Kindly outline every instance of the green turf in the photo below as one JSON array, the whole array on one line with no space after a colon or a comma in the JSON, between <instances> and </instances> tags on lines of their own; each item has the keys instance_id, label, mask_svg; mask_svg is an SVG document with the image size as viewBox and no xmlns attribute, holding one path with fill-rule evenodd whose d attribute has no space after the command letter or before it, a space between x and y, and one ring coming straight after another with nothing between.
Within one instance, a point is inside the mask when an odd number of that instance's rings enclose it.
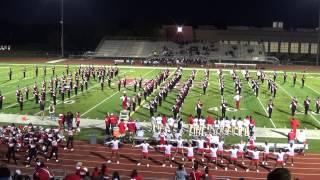
<instances>
[{"instance_id":1,"label":"green turf","mask_svg":"<svg viewBox=\"0 0 320 180\"><path fill-rule=\"evenodd\" d=\"M303 101L307 95L311 98L311 110L315 110L315 100L320 94L318 90L320 86L320 74L314 73L306 75L306 84L304 88L301 88L301 73L299 73L296 86L292 87L292 72L287 72L288 76L287 83L283 84L281 71L279 72L277 81L278 89L276 98L274 100L274 110L272 119L267 118L265 109L271 96L267 89L267 82L261 85L259 98L256 98L249 85L245 80L242 74L238 70L238 74L243 83L243 90L240 111L231 112L227 112L227 116L231 118L234 116L243 118L247 115L252 115L257 122L257 126L262 127L275 127L280 128L289 127L290 112L289 105L291 101L291 96L297 97L300 105L298 108L299 112L296 117L301 121L301 127L311 129L320 128L320 115L309 113L309 115L302 114L303 110ZM77 95L72 94L70 99L76 103L70 104L66 103L57 105L56 109L57 113L72 111L74 112L79 111L83 118L92 118L103 119L107 112L112 112L118 114L121 109L121 101L122 91L126 91L129 96L135 94L131 86L118 92L117 87L117 82L118 78L113 80L112 88L105 87L104 91L100 91L100 84L96 81L89 81L89 91ZM23 80L21 71L25 65L18 65L0 64L0 90L5 97L3 113L11 113L28 114L33 115L39 113L39 106L35 104L32 95L24 105L24 110L20 112L15 96L15 91L18 86L21 88L28 86L31 91L35 80L40 86L43 79L49 80L52 76L51 65L47 65L47 76L43 77L43 64L39 65L39 77L35 79L34 69L34 65L26 65L27 71L27 77ZM190 114L195 114L195 104L199 98L204 104L203 111L203 116L211 115L217 118L221 113L219 109L221 98L218 83L218 77L216 71L210 71L209 86L206 95L202 95L202 89L201 84L204 77L204 70L199 70L196 75L195 82L188 95L182 108L181 115L184 120ZM129 79L139 78L141 76L145 79L153 79L161 70L150 67L142 69L134 68L130 69L126 68L120 68L120 78L125 76ZM232 80L229 71L224 71L225 83L225 92L224 96L232 111L235 105L233 99L234 93L234 89ZM179 90L175 89L167 95L169 96L162 106L158 108L158 113L172 115L171 109ZM143 121L149 121L149 110L143 107L139 107L137 111L133 114L133 118ZM177 87L180 87L187 79L191 73L191 70L184 70L182 78ZM56 66L56 74L61 75L65 70L64 66ZM8 70L10 66L13 71L13 80L8 81ZM70 66L70 71L74 72L77 66ZM147 104L148 102L156 93L152 93L154 94L143 104ZM272 72L267 74L272 77ZM58 94L57 98L59 101L60 97ZM254 76L255 72L250 74Z\"/></svg>"}]
</instances>

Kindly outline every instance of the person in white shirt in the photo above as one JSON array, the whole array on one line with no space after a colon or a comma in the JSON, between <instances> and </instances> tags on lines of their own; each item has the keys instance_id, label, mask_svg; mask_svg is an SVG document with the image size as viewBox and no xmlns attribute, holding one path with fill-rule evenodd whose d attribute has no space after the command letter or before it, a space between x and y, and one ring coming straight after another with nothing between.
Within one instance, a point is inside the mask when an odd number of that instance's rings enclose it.
<instances>
[{"instance_id":1,"label":"person in white shirt","mask_svg":"<svg viewBox=\"0 0 320 180\"><path fill-rule=\"evenodd\" d=\"M116 158L116 163L119 164L119 147L120 141L118 140L114 137L112 141L104 143L107 145L111 145L111 147L112 151L111 156L109 160L106 162L111 163L112 161L112 159L115 154Z\"/></svg>"},{"instance_id":2,"label":"person in white shirt","mask_svg":"<svg viewBox=\"0 0 320 180\"><path fill-rule=\"evenodd\" d=\"M220 128L219 126L220 131L220 135L224 135L225 131L224 133L225 125L225 119L223 118L221 118L220 123Z\"/></svg>"},{"instance_id":3,"label":"person in white shirt","mask_svg":"<svg viewBox=\"0 0 320 180\"><path fill-rule=\"evenodd\" d=\"M281 166L283 169L285 165L284 161L284 157L286 153L281 150L283 149L279 149L279 152L275 152L272 154L276 155L276 162L274 166L274 170L278 165L282 165Z\"/></svg>"},{"instance_id":4,"label":"person in white shirt","mask_svg":"<svg viewBox=\"0 0 320 180\"><path fill-rule=\"evenodd\" d=\"M221 138L217 144L218 148L217 155L220 156L220 162L223 163L223 156L224 146L224 142Z\"/></svg>"},{"instance_id":5,"label":"person in white shirt","mask_svg":"<svg viewBox=\"0 0 320 180\"><path fill-rule=\"evenodd\" d=\"M149 158L149 148L151 149L155 149L151 146L144 140L144 142L142 144L134 146L137 148L140 148L141 146L142 150L142 154L140 160L137 164L137 166L140 166L142 161L144 160L142 159L146 159L147 163L146 164L147 167L149 167L149 162L148 164Z\"/></svg>"},{"instance_id":6,"label":"person in white shirt","mask_svg":"<svg viewBox=\"0 0 320 180\"><path fill-rule=\"evenodd\" d=\"M153 115L151 118L151 122L152 132L154 133L156 131L157 123L156 119Z\"/></svg>"},{"instance_id":7,"label":"person in white shirt","mask_svg":"<svg viewBox=\"0 0 320 180\"><path fill-rule=\"evenodd\" d=\"M219 133L220 121L218 120L217 119L214 123L214 132L213 133L214 135L218 135L220 132Z\"/></svg>"},{"instance_id":8,"label":"person in white shirt","mask_svg":"<svg viewBox=\"0 0 320 180\"><path fill-rule=\"evenodd\" d=\"M235 117L235 115L231 120L231 133L233 136L237 134L235 134L237 126L237 121Z\"/></svg>"},{"instance_id":9,"label":"person in white shirt","mask_svg":"<svg viewBox=\"0 0 320 180\"><path fill-rule=\"evenodd\" d=\"M199 135L202 136L204 135L204 131L206 123L206 121L202 115L201 118L199 120Z\"/></svg>"},{"instance_id":10,"label":"person in white shirt","mask_svg":"<svg viewBox=\"0 0 320 180\"><path fill-rule=\"evenodd\" d=\"M170 130L173 134L174 130L173 132L174 128L175 119L172 117L171 116L168 120L167 126L169 126L166 128L170 129Z\"/></svg>"},{"instance_id":11,"label":"person in white shirt","mask_svg":"<svg viewBox=\"0 0 320 180\"><path fill-rule=\"evenodd\" d=\"M172 145L170 144L169 143L167 140L165 145L157 145L157 147L165 148L164 149L164 156L163 163L162 167L165 167L166 165L166 161L169 160L170 166L171 168L172 166L172 152L171 154L172 149L174 149Z\"/></svg>"},{"instance_id":12,"label":"person in white shirt","mask_svg":"<svg viewBox=\"0 0 320 180\"><path fill-rule=\"evenodd\" d=\"M201 158L202 162L204 162L205 148L204 146L205 140L201 138L202 139L195 140L196 143L197 141L197 148L198 146L197 153L200 154L201 154L202 160Z\"/></svg>"},{"instance_id":13,"label":"person in white shirt","mask_svg":"<svg viewBox=\"0 0 320 180\"><path fill-rule=\"evenodd\" d=\"M237 167L236 164L237 166L238 152L239 150L234 146L232 146L232 149L226 150L224 151L226 152L230 152L230 157L229 161L227 165L227 167L225 167L225 171L227 171L230 166L231 163L234 167L234 170L237 171Z\"/></svg>"},{"instance_id":14,"label":"person in white shirt","mask_svg":"<svg viewBox=\"0 0 320 180\"><path fill-rule=\"evenodd\" d=\"M263 153L263 159L262 164L264 165L268 165L268 158L270 151L270 144L269 146L268 142L264 142L266 143L263 145L264 150Z\"/></svg>"},{"instance_id":15,"label":"person in white shirt","mask_svg":"<svg viewBox=\"0 0 320 180\"><path fill-rule=\"evenodd\" d=\"M287 149L287 153L286 154L288 155L286 161L287 162L290 158L291 160L291 166L294 166L294 159L295 151L295 147L293 143L290 143L289 147L285 148Z\"/></svg>"},{"instance_id":16,"label":"person in white shirt","mask_svg":"<svg viewBox=\"0 0 320 180\"><path fill-rule=\"evenodd\" d=\"M252 152L252 150L248 150L248 151L251 155L251 161L247 169L246 168L246 172L249 172L251 166L254 165L255 165L256 169L255 168L256 172L259 172L258 166L259 164L259 158L260 150L259 152L256 146Z\"/></svg>"},{"instance_id":17,"label":"person in white shirt","mask_svg":"<svg viewBox=\"0 0 320 180\"><path fill-rule=\"evenodd\" d=\"M199 119L198 118L194 118L193 121L193 133L196 137L199 133Z\"/></svg>"},{"instance_id":18,"label":"person in white shirt","mask_svg":"<svg viewBox=\"0 0 320 180\"><path fill-rule=\"evenodd\" d=\"M240 108L240 101L241 97L239 93L237 93L234 97L236 108L238 111Z\"/></svg>"},{"instance_id":19,"label":"person in white shirt","mask_svg":"<svg viewBox=\"0 0 320 180\"><path fill-rule=\"evenodd\" d=\"M158 132L160 132L162 127L162 118L159 114L156 118L156 122L157 128L156 128Z\"/></svg>"},{"instance_id":20,"label":"person in white shirt","mask_svg":"<svg viewBox=\"0 0 320 180\"><path fill-rule=\"evenodd\" d=\"M192 168L194 165L194 148L198 148L197 147L193 147L191 143L190 142L188 147L185 147L185 148L187 151L187 157L188 161L192 161Z\"/></svg>"},{"instance_id":21,"label":"person in white shirt","mask_svg":"<svg viewBox=\"0 0 320 180\"><path fill-rule=\"evenodd\" d=\"M228 116L225 121L225 135L229 135L231 127L231 122L228 118Z\"/></svg>"},{"instance_id":22,"label":"person in white shirt","mask_svg":"<svg viewBox=\"0 0 320 180\"><path fill-rule=\"evenodd\" d=\"M241 140L240 144L238 144L238 150L239 148L238 155L240 158L241 156L241 162L242 160L241 164L244 165L245 164L244 161L244 153L246 145L247 144L243 142L245 141Z\"/></svg>"},{"instance_id":23,"label":"person in white shirt","mask_svg":"<svg viewBox=\"0 0 320 180\"><path fill-rule=\"evenodd\" d=\"M207 147L208 147L207 152L209 153L209 157L207 163L207 167L209 167L209 163L211 163L211 162L215 164L215 168L216 170L218 169L218 165L217 154L218 148L217 144L212 144L211 148L209 144Z\"/></svg>"},{"instance_id":24,"label":"person in white shirt","mask_svg":"<svg viewBox=\"0 0 320 180\"><path fill-rule=\"evenodd\" d=\"M239 116L239 118L237 122L238 134L238 136L242 136L243 130L243 122Z\"/></svg>"},{"instance_id":25,"label":"person in white shirt","mask_svg":"<svg viewBox=\"0 0 320 180\"><path fill-rule=\"evenodd\" d=\"M306 143L306 136L305 132L301 129L297 134L296 137L298 145L299 144L304 144L304 148L301 149L300 153L304 155L305 155L304 152L304 150L308 148L308 145Z\"/></svg>"},{"instance_id":26,"label":"person in white shirt","mask_svg":"<svg viewBox=\"0 0 320 180\"><path fill-rule=\"evenodd\" d=\"M249 127L250 121L248 117L246 117L243 122L244 132L245 136L249 136Z\"/></svg>"},{"instance_id":27,"label":"person in white shirt","mask_svg":"<svg viewBox=\"0 0 320 180\"><path fill-rule=\"evenodd\" d=\"M182 140L181 136L176 140L177 144L176 150L174 156L173 155L172 160L174 160L178 153L181 153L182 158L181 158L183 162L184 160L184 153L183 149L184 151L183 138Z\"/></svg>"}]
</instances>

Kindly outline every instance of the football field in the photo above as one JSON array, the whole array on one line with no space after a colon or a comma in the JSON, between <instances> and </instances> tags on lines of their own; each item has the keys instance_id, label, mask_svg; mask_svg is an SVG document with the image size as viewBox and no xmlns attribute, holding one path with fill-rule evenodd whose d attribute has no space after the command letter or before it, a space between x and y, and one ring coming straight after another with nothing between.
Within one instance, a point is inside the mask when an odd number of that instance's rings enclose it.
<instances>
[{"instance_id":1,"label":"football field","mask_svg":"<svg viewBox=\"0 0 320 180\"><path fill-rule=\"evenodd\" d=\"M257 121L257 126L262 127L282 128L290 126L291 111L289 106L293 97L298 98L298 111L296 116L301 122L301 127L309 129L320 129L320 115L315 113L315 99L320 96L320 74L316 73L305 73L306 79L305 85L302 89L301 82L302 72L297 72L297 84L293 87L292 78L293 72L287 72L288 77L286 83L283 83L282 71L277 72L278 76L276 82L278 87L276 96L274 100L268 90L267 81L260 85L260 91L258 99L254 94L249 83L245 79L242 71L237 69L237 73L242 82L242 89L240 110L236 110L234 99L235 92L230 70L224 70L225 89L224 94L224 98L228 104L226 116L230 118L234 117L243 119L246 115L250 115ZM80 90L77 96L72 92L70 98L66 98L64 103L60 102L61 98L57 93L57 99L56 114L63 113L70 111L75 112L79 111L83 118L100 119L104 119L106 113L113 113L118 114L122 108L120 99L124 91L130 97L136 94L133 90L132 83L134 79L142 77L145 82L156 77L158 73L167 68L143 67L123 67L119 66L119 77L113 79L111 88L107 87L107 82L102 92L99 81L90 79L88 89L82 93ZM44 77L43 70L44 64L38 64L39 70L39 77L35 77L34 65L8 64L3 64L0 64L0 91L5 98L3 104L3 108L0 112L10 114L39 115L39 105L35 103L32 93L33 86L36 81L40 88L43 80L49 81L52 77L51 65L47 65L47 73ZM209 114L217 119L221 114L220 106L221 98L217 70L210 70L209 85L205 96L202 91L202 83L204 79L204 69L197 69L195 80L183 105L180 114L186 122L186 117L190 114L196 115L195 108L198 98L203 104L203 114L205 117ZM169 92L166 100L158 110L157 114L161 114L172 115L171 109L174 104L180 88L187 80L193 69L184 69L182 78L173 91ZM149 121L148 101L158 93L158 88L146 101L142 101L142 105L132 114L133 118L140 121ZM23 89L28 86L30 90L29 101L25 99L23 111L20 111L16 98L15 93L18 88ZM311 99L310 112L305 116L303 102L307 95ZM128 85L126 89L122 88L119 92L117 86L118 78L123 79L125 76L128 81ZM267 104L271 98L274 104L273 114L271 120L267 116ZM66 70L64 65L56 65L55 73L60 77ZM10 66L13 72L12 80L9 80L8 73ZM70 65L70 70L73 74L78 67ZM267 76L272 77L274 72L266 70ZM47 92L47 97L46 108L50 103L50 97ZM26 69L26 78L23 78L23 72L24 66ZM251 77L256 78L255 71L251 71ZM170 68L170 75L174 72L175 68ZM167 82L172 78L169 75Z\"/></svg>"}]
</instances>

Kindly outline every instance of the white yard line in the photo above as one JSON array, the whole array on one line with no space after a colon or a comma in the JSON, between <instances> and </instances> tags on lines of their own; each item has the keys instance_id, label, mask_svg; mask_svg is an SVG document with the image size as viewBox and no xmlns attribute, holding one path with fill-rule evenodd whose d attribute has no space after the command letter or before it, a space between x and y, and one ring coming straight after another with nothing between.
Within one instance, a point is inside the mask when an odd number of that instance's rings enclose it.
<instances>
[{"instance_id":1,"label":"white yard line","mask_svg":"<svg viewBox=\"0 0 320 180\"><path fill-rule=\"evenodd\" d=\"M259 97L257 97L257 99L262 107L267 116L268 116L268 113L266 109L262 103ZM275 124L272 119L273 118L269 118L270 121L274 128L277 128ZM250 83L248 80L248 84L250 88ZM241 71L240 73L244 76L244 75Z\"/></svg>"},{"instance_id":2,"label":"white yard line","mask_svg":"<svg viewBox=\"0 0 320 180\"><path fill-rule=\"evenodd\" d=\"M106 98L99 103L94 106L88 110L86 112L82 113L81 117L82 117L90 112L102 104L107 101L120 92L119 90L118 92L116 92L110 96ZM149 74L153 72L155 69L153 69L147 73L142 76L145 77Z\"/></svg>"}]
</instances>

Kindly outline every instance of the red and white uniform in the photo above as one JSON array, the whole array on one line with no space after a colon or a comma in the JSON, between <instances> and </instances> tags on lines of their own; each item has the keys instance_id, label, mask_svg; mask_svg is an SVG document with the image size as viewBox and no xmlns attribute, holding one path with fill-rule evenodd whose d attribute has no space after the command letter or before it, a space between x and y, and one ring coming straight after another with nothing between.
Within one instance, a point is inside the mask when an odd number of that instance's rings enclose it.
<instances>
[{"instance_id":1,"label":"red and white uniform","mask_svg":"<svg viewBox=\"0 0 320 180\"><path fill-rule=\"evenodd\" d=\"M216 148L210 148L209 151L211 160L216 160L217 158L217 154L218 148L214 147Z\"/></svg>"},{"instance_id":2,"label":"red and white uniform","mask_svg":"<svg viewBox=\"0 0 320 180\"><path fill-rule=\"evenodd\" d=\"M270 151L270 146L265 144L263 145L264 149L264 155L268 155Z\"/></svg>"},{"instance_id":3,"label":"red and white uniform","mask_svg":"<svg viewBox=\"0 0 320 180\"><path fill-rule=\"evenodd\" d=\"M181 139L179 140L177 140L177 149L180 150L184 148L183 144L183 140Z\"/></svg>"},{"instance_id":4,"label":"red and white uniform","mask_svg":"<svg viewBox=\"0 0 320 180\"><path fill-rule=\"evenodd\" d=\"M147 157L149 152L149 146L151 146L147 143L143 143L134 147L142 147L142 153L144 157Z\"/></svg>"},{"instance_id":5,"label":"red and white uniform","mask_svg":"<svg viewBox=\"0 0 320 180\"><path fill-rule=\"evenodd\" d=\"M238 156L238 149L231 149L229 150L225 150L226 152L230 152L230 159L233 161L237 160Z\"/></svg>"},{"instance_id":6,"label":"red and white uniform","mask_svg":"<svg viewBox=\"0 0 320 180\"><path fill-rule=\"evenodd\" d=\"M166 138L165 132L164 134L163 132L159 134L160 142L159 141L160 145L164 145L165 143L165 136Z\"/></svg>"},{"instance_id":7,"label":"red and white uniform","mask_svg":"<svg viewBox=\"0 0 320 180\"><path fill-rule=\"evenodd\" d=\"M242 156L244 153L245 144L244 143L240 143L238 146L239 149L238 154L240 156Z\"/></svg>"},{"instance_id":8,"label":"red and white uniform","mask_svg":"<svg viewBox=\"0 0 320 180\"><path fill-rule=\"evenodd\" d=\"M110 144L112 144L112 152L117 152L119 149L119 142L120 144L119 140L114 140L110 141Z\"/></svg>"},{"instance_id":9,"label":"red and white uniform","mask_svg":"<svg viewBox=\"0 0 320 180\"><path fill-rule=\"evenodd\" d=\"M277 163L283 163L285 152L280 152L282 153L276 152L273 154L276 155L276 159Z\"/></svg>"},{"instance_id":10,"label":"red and white uniform","mask_svg":"<svg viewBox=\"0 0 320 180\"><path fill-rule=\"evenodd\" d=\"M186 147L187 151L187 157L190 162L193 158L194 156L194 148L192 147Z\"/></svg>"},{"instance_id":11,"label":"red and white uniform","mask_svg":"<svg viewBox=\"0 0 320 180\"><path fill-rule=\"evenodd\" d=\"M165 156L167 157L171 157L171 154L172 146L170 143L169 145L165 145L163 146L165 149Z\"/></svg>"},{"instance_id":12,"label":"red and white uniform","mask_svg":"<svg viewBox=\"0 0 320 180\"><path fill-rule=\"evenodd\" d=\"M79 126L80 124L80 114L77 114L76 119L75 117L76 125Z\"/></svg>"},{"instance_id":13,"label":"red and white uniform","mask_svg":"<svg viewBox=\"0 0 320 180\"><path fill-rule=\"evenodd\" d=\"M295 153L295 151L294 153L295 148L293 145L292 147L290 146L286 149L288 149L287 155L290 155L288 156L293 157Z\"/></svg>"},{"instance_id":14,"label":"red and white uniform","mask_svg":"<svg viewBox=\"0 0 320 180\"><path fill-rule=\"evenodd\" d=\"M252 161L255 165L259 163L259 157L260 151L256 151L248 150L249 153L251 153L251 156L252 160L251 158Z\"/></svg>"},{"instance_id":15,"label":"red and white uniform","mask_svg":"<svg viewBox=\"0 0 320 180\"><path fill-rule=\"evenodd\" d=\"M236 108L239 109L240 109L240 100L241 96L238 94L234 96L235 101L236 105Z\"/></svg>"},{"instance_id":16,"label":"red and white uniform","mask_svg":"<svg viewBox=\"0 0 320 180\"><path fill-rule=\"evenodd\" d=\"M205 140L197 140L198 147L198 151L197 149L198 153L203 153L204 151L204 146Z\"/></svg>"},{"instance_id":17,"label":"red and white uniform","mask_svg":"<svg viewBox=\"0 0 320 180\"><path fill-rule=\"evenodd\" d=\"M224 142L223 141L219 141L218 144L218 149L217 153L218 155L222 155L223 153L224 147L223 149Z\"/></svg>"}]
</instances>

